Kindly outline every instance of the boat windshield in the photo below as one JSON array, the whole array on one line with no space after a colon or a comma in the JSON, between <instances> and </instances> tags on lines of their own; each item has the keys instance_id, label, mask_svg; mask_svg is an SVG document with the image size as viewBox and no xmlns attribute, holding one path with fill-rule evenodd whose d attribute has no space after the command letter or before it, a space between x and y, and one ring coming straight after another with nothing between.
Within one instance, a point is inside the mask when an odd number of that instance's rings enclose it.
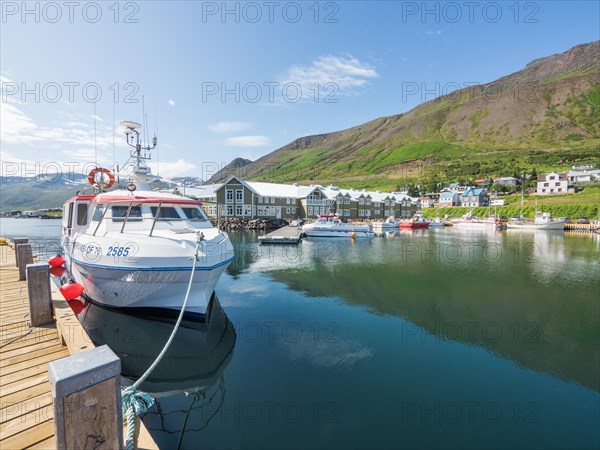
<instances>
[{"instance_id":1,"label":"boat windshield","mask_svg":"<svg viewBox=\"0 0 600 450\"><path fill-rule=\"evenodd\" d=\"M122 206L115 205L111 206L112 216L112 222L123 222L127 216L127 222L138 222L142 221L142 210L140 205L131 206Z\"/></svg>"},{"instance_id":2,"label":"boat windshield","mask_svg":"<svg viewBox=\"0 0 600 450\"><path fill-rule=\"evenodd\" d=\"M204 222L206 221L206 217L204 215L202 211L199 207L182 207L182 209L186 216L190 221L199 222Z\"/></svg>"}]
</instances>

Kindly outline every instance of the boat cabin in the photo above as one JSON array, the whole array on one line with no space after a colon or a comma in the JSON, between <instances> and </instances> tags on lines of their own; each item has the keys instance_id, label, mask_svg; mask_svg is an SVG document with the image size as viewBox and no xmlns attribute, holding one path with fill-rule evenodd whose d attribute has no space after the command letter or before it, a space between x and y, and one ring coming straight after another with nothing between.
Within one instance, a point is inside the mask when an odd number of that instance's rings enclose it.
<instances>
[{"instance_id":1,"label":"boat cabin","mask_svg":"<svg viewBox=\"0 0 600 450\"><path fill-rule=\"evenodd\" d=\"M211 228L212 226L201 207L201 203L193 200L184 198L104 195L94 196L76 196L66 202L64 206L63 219L63 234L69 236L75 233L82 233L102 235L109 232L131 233L152 235L155 231L164 230L170 230L177 233L193 232L197 229Z\"/></svg>"}]
</instances>

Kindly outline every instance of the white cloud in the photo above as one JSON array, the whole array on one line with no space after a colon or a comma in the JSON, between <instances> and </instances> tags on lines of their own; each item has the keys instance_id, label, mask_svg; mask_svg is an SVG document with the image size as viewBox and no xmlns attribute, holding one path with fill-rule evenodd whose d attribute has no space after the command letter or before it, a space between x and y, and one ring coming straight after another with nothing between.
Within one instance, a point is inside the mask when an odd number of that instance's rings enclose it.
<instances>
[{"instance_id":1,"label":"white cloud","mask_svg":"<svg viewBox=\"0 0 600 450\"><path fill-rule=\"evenodd\" d=\"M215 124L209 124L208 127L210 131L221 134L232 133L248 130L248 129L252 128L252 123L246 122L219 122Z\"/></svg>"},{"instance_id":2,"label":"white cloud","mask_svg":"<svg viewBox=\"0 0 600 450\"><path fill-rule=\"evenodd\" d=\"M192 176L197 175L197 165L183 159L179 159L175 161L159 161L159 163L153 162L149 164L151 169L154 174L158 174L163 177L168 178L180 176Z\"/></svg>"},{"instance_id":3,"label":"white cloud","mask_svg":"<svg viewBox=\"0 0 600 450\"><path fill-rule=\"evenodd\" d=\"M242 136L232 137L225 140L224 144L228 146L243 147L261 147L265 146L269 144L269 139L265 136L254 135L256 136Z\"/></svg>"},{"instance_id":4,"label":"white cloud","mask_svg":"<svg viewBox=\"0 0 600 450\"><path fill-rule=\"evenodd\" d=\"M328 87L331 82L337 89L337 94L348 95L355 93L357 89L366 86L373 79L380 76L370 64L362 62L351 55L347 54L342 56L336 56L328 55L319 57L307 65L295 65L289 68L280 80L280 84L297 83L302 87L302 96L306 99L314 99L316 82L319 88L319 96L325 96L333 92Z\"/></svg>"},{"instance_id":5,"label":"white cloud","mask_svg":"<svg viewBox=\"0 0 600 450\"><path fill-rule=\"evenodd\" d=\"M168 105L173 107L174 105L175 107L175 101L171 99L168 100Z\"/></svg>"}]
</instances>

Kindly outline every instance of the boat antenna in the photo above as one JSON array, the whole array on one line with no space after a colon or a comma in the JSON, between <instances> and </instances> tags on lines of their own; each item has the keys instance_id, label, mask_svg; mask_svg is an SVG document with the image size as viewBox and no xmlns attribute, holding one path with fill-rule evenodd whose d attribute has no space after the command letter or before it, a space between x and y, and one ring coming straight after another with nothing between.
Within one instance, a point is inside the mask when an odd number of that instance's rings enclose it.
<instances>
[{"instance_id":1,"label":"boat antenna","mask_svg":"<svg viewBox=\"0 0 600 450\"><path fill-rule=\"evenodd\" d=\"M112 142L113 170L117 169L116 168L115 153L115 104L113 101L112 110L112 138Z\"/></svg>"},{"instance_id":2,"label":"boat antenna","mask_svg":"<svg viewBox=\"0 0 600 450\"><path fill-rule=\"evenodd\" d=\"M151 159L145 152L151 150L157 146L157 139L156 134L153 138L152 145L148 144L145 147L140 140L140 133L137 129L141 127L139 123L131 121L124 121L120 124L125 127L126 141L129 146L135 149L130 155L130 159L133 159L134 169L137 173L141 169L145 169L146 173L148 170L145 160ZM142 154L142 150L144 150L144 154Z\"/></svg>"},{"instance_id":3,"label":"boat antenna","mask_svg":"<svg viewBox=\"0 0 600 450\"><path fill-rule=\"evenodd\" d=\"M155 133L157 134L159 133L158 126L158 109L156 104L155 107ZM157 146L156 150L155 155L156 153L156 158L157 176L161 175L160 174L159 167L159 149Z\"/></svg>"},{"instance_id":4,"label":"boat antenna","mask_svg":"<svg viewBox=\"0 0 600 450\"><path fill-rule=\"evenodd\" d=\"M96 102L95 100L93 104L94 118L94 146L95 160L95 164L96 168L98 168L97 147L97 125L96 106Z\"/></svg>"}]
</instances>

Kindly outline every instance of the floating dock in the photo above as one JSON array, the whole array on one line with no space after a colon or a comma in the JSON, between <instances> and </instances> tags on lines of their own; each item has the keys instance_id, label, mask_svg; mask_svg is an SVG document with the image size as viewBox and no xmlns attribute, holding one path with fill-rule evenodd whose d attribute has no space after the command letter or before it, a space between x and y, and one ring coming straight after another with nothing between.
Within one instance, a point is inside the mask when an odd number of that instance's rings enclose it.
<instances>
[{"instance_id":1,"label":"floating dock","mask_svg":"<svg viewBox=\"0 0 600 450\"><path fill-rule=\"evenodd\" d=\"M297 245L301 240L302 236L302 232L300 227L292 226L287 226L280 228L258 238L259 242L262 244L284 244Z\"/></svg>"},{"instance_id":2,"label":"floating dock","mask_svg":"<svg viewBox=\"0 0 600 450\"><path fill-rule=\"evenodd\" d=\"M581 223L566 223L564 229L566 231L582 233L600 233L600 225L596 224L588 223L587 224Z\"/></svg>"},{"instance_id":3,"label":"floating dock","mask_svg":"<svg viewBox=\"0 0 600 450\"><path fill-rule=\"evenodd\" d=\"M94 345L73 312L56 287L51 283L52 304L55 321L43 326L31 326L28 286L26 281L20 281L19 270L15 265L15 250L9 245L0 245L0 449L53 449L57 447L55 436L54 409L48 372L48 363L72 355L95 349ZM141 424L137 443L139 448L154 449L158 448L145 427Z\"/></svg>"}]
</instances>

